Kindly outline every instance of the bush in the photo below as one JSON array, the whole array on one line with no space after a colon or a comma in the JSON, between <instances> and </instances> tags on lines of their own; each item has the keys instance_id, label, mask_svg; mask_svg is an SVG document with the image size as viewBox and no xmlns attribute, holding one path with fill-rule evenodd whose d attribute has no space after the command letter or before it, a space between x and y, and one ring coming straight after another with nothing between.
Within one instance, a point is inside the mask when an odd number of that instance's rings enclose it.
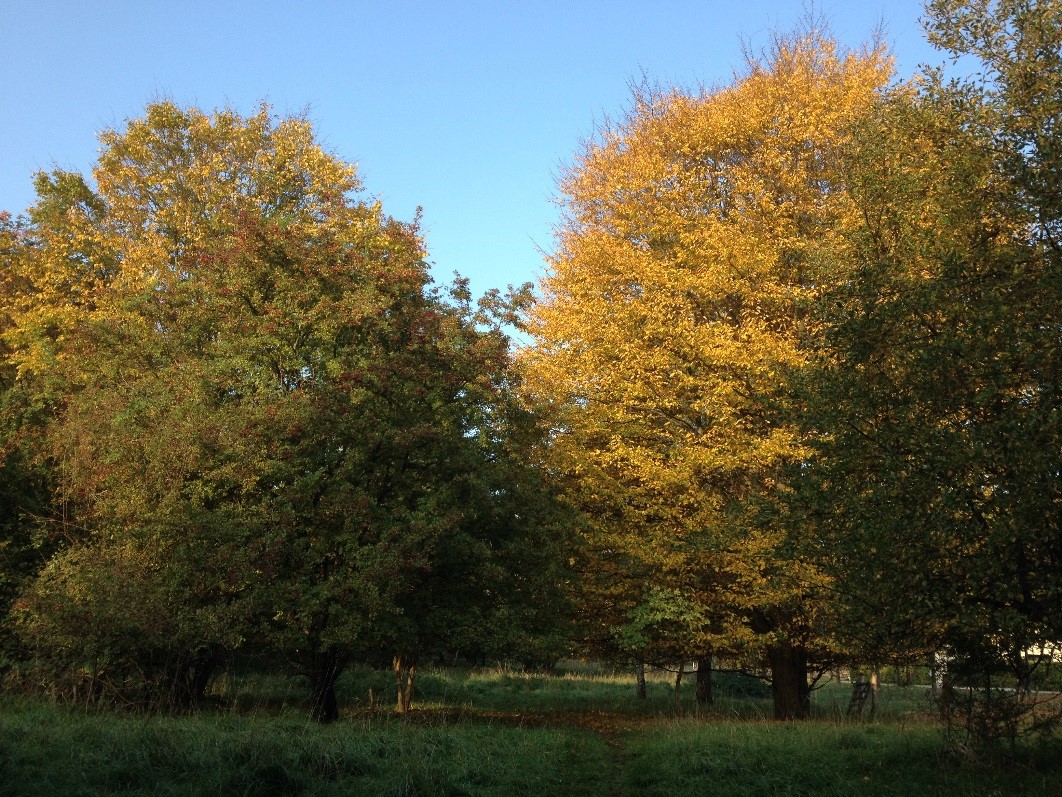
<instances>
[{"instance_id":1,"label":"bush","mask_svg":"<svg viewBox=\"0 0 1062 797\"><path fill-rule=\"evenodd\" d=\"M209 605L198 601L195 591L184 592L187 582L172 572L181 565L173 558L152 555L141 547L98 544L73 547L54 557L15 605L17 628L32 658L23 669L22 685L41 689L59 700L86 703L106 703L124 707L160 710L189 706L202 696L225 640L222 616Z\"/></svg>"},{"instance_id":2,"label":"bush","mask_svg":"<svg viewBox=\"0 0 1062 797\"><path fill-rule=\"evenodd\" d=\"M716 697L740 700L770 699L772 695L771 686L764 680L740 671L728 670L713 671L713 692Z\"/></svg>"}]
</instances>

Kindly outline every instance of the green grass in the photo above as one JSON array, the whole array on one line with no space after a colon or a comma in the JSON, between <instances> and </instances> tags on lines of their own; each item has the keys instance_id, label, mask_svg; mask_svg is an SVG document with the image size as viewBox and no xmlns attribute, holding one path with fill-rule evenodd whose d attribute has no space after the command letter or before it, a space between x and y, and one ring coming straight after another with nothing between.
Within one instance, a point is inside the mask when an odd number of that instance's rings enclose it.
<instances>
[{"instance_id":1,"label":"green grass","mask_svg":"<svg viewBox=\"0 0 1062 797\"><path fill-rule=\"evenodd\" d=\"M634 699L635 676L599 673L563 672L553 675L533 674L499 668L467 671L457 670L427 670L418 675L416 683L416 702L421 705L462 706L494 711L552 713L581 712L608 712L654 716L673 713L674 705L672 685L660 677L650 678L647 684L648 699L643 702ZM365 671L355 671L339 688L356 699L366 693ZM393 686L389 680L383 687L386 695Z\"/></svg>"},{"instance_id":2,"label":"green grass","mask_svg":"<svg viewBox=\"0 0 1062 797\"><path fill-rule=\"evenodd\" d=\"M296 678L248 674L232 675L215 685L216 708L187 717L146 717L74 710L11 696L0 698L0 795L329 795L662 795L989 795L1062 794L1062 748L1027 748L1005 769L993 769L943 756L942 735L930 719L927 689L883 686L874 722L844 719L850 686L830 683L814 693L813 720L799 724L769 721L770 704L757 684L720 678L718 704L697 714L690 677L681 712L674 705L671 673L650 673L648 701L635 700L634 673L573 665L554 677L505 670L427 669L418 677L417 711L403 719L391 712L392 675L357 667L343 677L339 689L344 708L340 722L324 728L305 720L305 684Z\"/></svg>"},{"instance_id":3,"label":"green grass","mask_svg":"<svg viewBox=\"0 0 1062 797\"><path fill-rule=\"evenodd\" d=\"M315 726L296 716L205 716L178 718L142 718L79 713L50 706L6 700L0 718L0 794L22 797L60 797L64 795L447 795L600 795L609 751L601 736L574 728L522 728L480 723L421 725L385 718L340 723L327 727Z\"/></svg>"},{"instance_id":4,"label":"green grass","mask_svg":"<svg viewBox=\"0 0 1062 797\"><path fill-rule=\"evenodd\" d=\"M581 666L573 662L552 676L503 668L462 669L450 668L423 668L416 677L415 704L421 707L463 707L490 711L547 713L606 712L644 716L674 716L673 673L650 671L647 678L647 700L635 700L635 673ZM217 681L211 694L223 705L246 712L287 709L304 706L308 687L305 678L254 673L237 676L231 674ZM389 707L394 699L395 682L392 673L357 665L344 673L336 687L340 704L349 709L362 709L371 705ZM770 716L770 690L761 683L741 686L742 695L752 689L758 699L732 698L726 684L734 680L718 676L716 711L737 716ZM692 673L683 682L683 711L696 712Z\"/></svg>"},{"instance_id":5,"label":"green grass","mask_svg":"<svg viewBox=\"0 0 1062 797\"><path fill-rule=\"evenodd\" d=\"M901 726L824 723L734 723L710 724L681 721L643 732L631 743L627 770L629 793L652 797L680 797L687 795L747 796L892 795L1045 795L1062 793L1062 769L1054 755L1062 755L1062 749L1027 754L1024 762L1002 769L952 761L942 755L940 734L929 725Z\"/></svg>"},{"instance_id":6,"label":"green grass","mask_svg":"<svg viewBox=\"0 0 1062 797\"><path fill-rule=\"evenodd\" d=\"M647 699L635 700L636 674L622 670L605 671L570 665L551 676L499 668L472 670L448 669L427 669L417 676L415 703L421 707L460 706L492 711L547 713L606 713L654 718L705 714L733 719L768 719L774 714L769 687L760 681L728 672L714 674L715 701L710 710L697 706L694 697L694 677L692 673L683 680L681 709L676 709L672 672L650 671L647 675ZM349 706L367 706L371 689L373 701L389 703L394 687L391 674L364 668L354 668L341 679L338 689L342 701ZM931 711L930 693L926 688L884 686L878 692L876 719L892 721L923 715ZM827 683L813 693L813 715L818 718L844 719L852 689L849 683Z\"/></svg>"}]
</instances>

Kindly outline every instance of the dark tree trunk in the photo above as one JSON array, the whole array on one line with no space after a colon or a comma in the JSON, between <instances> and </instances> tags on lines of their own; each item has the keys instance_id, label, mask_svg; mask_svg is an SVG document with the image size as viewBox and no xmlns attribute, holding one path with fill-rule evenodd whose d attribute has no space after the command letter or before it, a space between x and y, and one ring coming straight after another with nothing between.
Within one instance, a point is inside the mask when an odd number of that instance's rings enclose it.
<instances>
[{"instance_id":1,"label":"dark tree trunk","mask_svg":"<svg viewBox=\"0 0 1062 797\"><path fill-rule=\"evenodd\" d=\"M308 654L307 669L310 681L311 697L311 719L322 724L334 722L339 716L337 699L335 693L335 684L345 665L345 659L333 648Z\"/></svg>"},{"instance_id":2,"label":"dark tree trunk","mask_svg":"<svg viewBox=\"0 0 1062 797\"><path fill-rule=\"evenodd\" d=\"M194 665L190 680L191 696L193 704L197 704L203 701L208 685L218 665L218 655L211 653L201 659Z\"/></svg>"},{"instance_id":3,"label":"dark tree trunk","mask_svg":"<svg viewBox=\"0 0 1062 797\"><path fill-rule=\"evenodd\" d=\"M637 680L636 695L638 699L643 700L647 699L646 680L646 666L644 662L639 662L637 669Z\"/></svg>"},{"instance_id":4,"label":"dark tree trunk","mask_svg":"<svg viewBox=\"0 0 1062 797\"><path fill-rule=\"evenodd\" d=\"M710 656L705 656L698 661L696 679L696 702L701 705L711 705L713 702L712 683L712 674L713 658Z\"/></svg>"},{"instance_id":5,"label":"dark tree trunk","mask_svg":"<svg viewBox=\"0 0 1062 797\"><path fill-rule=\"evenodd\" d=\"M199 705L205 696L205 692L218 662L217 656L211 652L201 652L197 654L178 655L164 665L158 682L159 686L158 693L148 700L148 704L167 709L185 710Z\"/></svg>"},{"instance_id":6,"label":"dark tree trunk","mask_svg":"<svg viewBox=\"0 0 1062 797\"><path fill-rule=\"evenodd\" d=\"M769 648L767 652L772 678L772 688L775 720L806 719L810 713L810 690L808 681L807 651L800 646L794 646L787 642L782 642Z\"/></svg>"},{"instance_id":7,"label":"dark tree trunk","mask_svg":"<svg viewBox=\"0 0 1062 797\"><path fill-rule=\"evenodd\" d=\"M682 712L681 689L681 685L685 670L685 661L679 661L675 682L674 692L676 711L681 714Z\"/></svg>"}]
</instances>

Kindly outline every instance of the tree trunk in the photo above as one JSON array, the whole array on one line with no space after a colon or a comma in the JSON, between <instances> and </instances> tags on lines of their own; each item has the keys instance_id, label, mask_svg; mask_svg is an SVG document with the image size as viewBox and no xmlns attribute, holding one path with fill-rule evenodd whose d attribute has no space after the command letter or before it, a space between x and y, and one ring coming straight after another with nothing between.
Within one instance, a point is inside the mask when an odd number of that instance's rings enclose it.
<instances>
[{"instance_id":1,"label":"tree trunk","mask_svg":"<svg viewBox=\"0 0 1062 797\"><path fill-rule=\"evenodd\" d=\"M182 657L170 677L171 687L171 694L175 699L177 707L184 709L191 708L202 703L206 690L217 664L217 656L212 653L205 653L185 659Z\"/></svg>"},{"instance_id":2,"label":"tree trunk","mask_svg":"<svg viewBox=\"0 0 1062 797\"><path fill-rule=\"evenodd\" d=\"M185 710L199 705L204 698L205 692L215 668L217 659L213 653L201 652L197 654L180 654L165 663L159 682L159 693L149 699L167 708Z\"/></svg>"},{"instance_id":3,"label":"tree trunk","mask_svg":"<svg viewBox=\"0 0 1062 797\"><path fill-rule=\"evenodd\" d=\"M947 684L947 676L948 662L946 654L939 652L933 654L930 666L931 676L932 680L931 693L935 700L944 697L944 691Z\"/></svg>"},{"instance_id":4,"label":"tree trunk","mask_svg":"<svg viewBox=\"0 0 1062 797\"><path fill-rule=\"evenodd\" d=\"M307 669L310 681L311 697L311 719L322 724L328 724L338 719L339 713L334 687L345 665L345 660L333 647L323 651L316 651L308 655Z\"/></svg>"},{"instance_id":5,"label":"tree trunk","mask_svg":"<svg viewBox=\"0 0 1062 797\"><path fill-rule=\"evenodd\" d=\"M712 690L712 674L713 658L709 655L702 658L698 661L696 679L696 702L701 705L710 705L714 702Z\"/></svg>"},{"instance_id":6,"label":"tree trunk","mask_svg":"<svg viewBox=\"0 0 1062 797\"><path fill-rule=\"evenodd\" d=\"M637 682L636 693L637 699L643 700L647 699L646 680L646 666L644 662L639 662L637 669Z\"/></svg>"},{"instance_id":7,"label":"tree trunk","mask_svg":"<svg viewBox=\"0 0 1062 797\"><path fill-rule=\"evenodd\" d=\"M218 656L212 652L196 662L193 669L190 681L191 696L193 705L202 702L205 696L206 690L218 665Z\"/></svg>"},{"instance_id":8,"label":"tree trunk","mask_svg":"<svg viewBox=\"0 0 1062 797\"><path fill-rule=\"evenodd\" d=\"M395 673L397 697L396 708L399 713L407 713L411 707L416 669L416 661L414 657L404 657L400 654L393 657L393 669Z\"/></svg>"},{"instance_id":9,"label":"tree trunk","mask_svg":"<svg viewBox=\"0 0 1062 797\"><path fill-rule=\"evenodd\" d=\"M775 720L806 719L810 714L810 690L808 682L807 652L804 648L786 642L782 642L769 648L767 652L772 678L772 688Z\"/></svg>"},{"instance_id":10,"label":"tree trunk","mask_svg":"<svg viewBox=\"0 0 1062 797\"><path fill-rule=\"evenodd\" d=\"M676 675L674 693L676 711L681 714L682 712L681 689L681 685L685 670L685 661L680 661L678 665L678 670Z\"/></svg>"},{"instance_id":11,"label":"tree trunk","mask_svg":"<svg viewBox=\"0 0 1062 797\"><path fill-rule=\"evenodd\" d=\"M880 670L875 667L870 676L870 710L869 717L872 721L876 715L877 699L880 683Z\"/></svg>"}]
</instances>

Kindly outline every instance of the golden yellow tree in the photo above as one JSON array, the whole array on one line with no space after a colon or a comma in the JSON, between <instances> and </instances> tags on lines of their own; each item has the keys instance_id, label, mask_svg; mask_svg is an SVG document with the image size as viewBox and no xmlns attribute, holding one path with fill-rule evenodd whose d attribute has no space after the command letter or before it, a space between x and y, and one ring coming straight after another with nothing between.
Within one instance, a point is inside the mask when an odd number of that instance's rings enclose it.
<instances>
[{"instance_id":1,"label":"golden yellow tree","mask_svg":"<svg viewBox=\"0 0 1062 797\"><path fill-rule=\"evenodd\" d=\"M807 340L816 333L801 309L816 291L816 251L837 244L854 211L837 168L853 122L870 107L891 73L891 61L880 47L845 53L829 37L812 30L778 41L728 86L700 93L637 91L628 115L587 145L561 184L566 215L529 327L536 340L523 357L528 388L557 411L553 466L566 477L568 498L589 516L590 571L614 574L597 594L611 615L632 618L631 647L652 644L653 632L684 639L688 654L716 651L767 656L773 675L777 716L801 716L807 713L807 654L822 577L782 522L763 522L776 491L784 489L783 471L808 455L807 446L786 418L785 378L804 363ZM618 584L615 573L628 573L630 583Z\"/></svg>"}]
</instances>

